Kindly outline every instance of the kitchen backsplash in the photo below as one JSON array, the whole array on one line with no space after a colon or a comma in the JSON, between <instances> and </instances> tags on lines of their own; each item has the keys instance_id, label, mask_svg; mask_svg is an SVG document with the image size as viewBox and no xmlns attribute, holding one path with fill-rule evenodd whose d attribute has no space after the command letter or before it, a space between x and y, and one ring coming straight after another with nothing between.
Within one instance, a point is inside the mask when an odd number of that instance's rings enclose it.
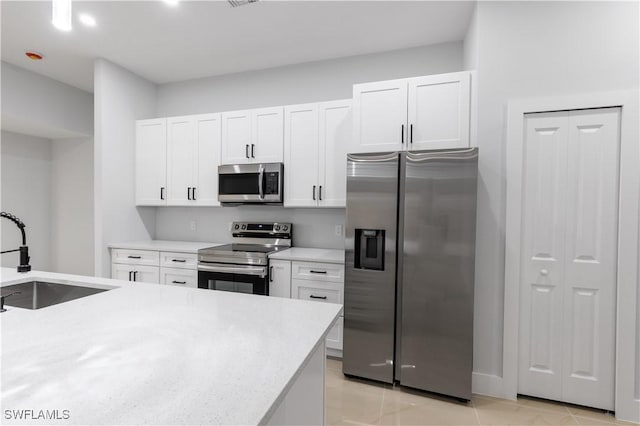
<instances>
[{"instance_id":1,"label":"kitchen backsplash","mask_svg":"<svg viewBox=\"0 0 640 426\"><path fill-rule=\"evenodd\" d=\"M292 209L280 207L254 206L241 206L239 207L215 207L209 208L187 207L164 207L156 209L156 221L155 238L159 240L204 241L225 243L231 241L230 223L236 221L290 222L294 224L293 245L302 247L344 249L344 239L345 209ZM336 226L340 229L341 235L336 234Z\"/></svg>"}]
</instances>

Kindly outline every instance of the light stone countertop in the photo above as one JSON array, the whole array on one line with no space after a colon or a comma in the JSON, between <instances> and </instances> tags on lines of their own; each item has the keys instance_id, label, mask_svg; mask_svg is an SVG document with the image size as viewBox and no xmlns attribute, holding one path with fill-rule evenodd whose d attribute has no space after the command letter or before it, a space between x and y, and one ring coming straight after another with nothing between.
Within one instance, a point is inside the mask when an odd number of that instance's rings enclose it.
<instances>
[{"instance_id":1,"label":"light stone countertop","mask_svg":"<svg viewBox=\"0 0 640 426\"><path fill-rule=\"evenodd\" d=\"M299 247L294 247L289 249L285 250L269 255L269 259L283 260L316 262L329 263L344 264L345 258L344 250L332 249L303 248Z\"/></svg>"},{"instance_id":2,"label":"light stone countertop","mask_svg":"<svg viewBox=\"0 0 640 426\"><path fill-rule=\"evenodd\" d=\"M201 249L222 245L223 243L201 242L168 241L163 240L151 240L147 241L139 241L116 243L112 243L108 244L108 248L115 249L149 250L156 251L174 252L185 253L196 253Z\"/></svg>"},{"instance_id":3,"label":"light stone countertop","mask_svg":"<svg viewBox=\"0 0 640 426\"><path fill-rule=\"evenodd\" d=\"M44 421L49 424L258 424L267 420L286 393L315 347L323 341L340 313L341 305L196 289L42 272L17 273L15 269L1 268L0 274L1 287L35 279L97 287L112 287L112 290L37 310L28 310L7 306L7 311L0 314L2 326L2 367L1 400L3 409L70 410L70 420ZM13 423L3 418L3 424Z\"/></svg>"}]
</instances>

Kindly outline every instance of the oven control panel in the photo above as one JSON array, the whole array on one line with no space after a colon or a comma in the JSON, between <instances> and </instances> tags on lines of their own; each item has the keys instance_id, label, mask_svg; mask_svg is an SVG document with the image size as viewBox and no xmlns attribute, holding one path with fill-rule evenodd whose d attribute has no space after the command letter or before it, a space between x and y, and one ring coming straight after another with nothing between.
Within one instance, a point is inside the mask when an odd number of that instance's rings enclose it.
<instances>
[{"instance_id":1,"label":"oven control panel","mask_svg":"<svg viewBox=\"0 0 640 426\"><path fill-rule=\"evenodd\" d=\"M233 237L256 237L271 238L277 235L279 238L290 239L292 232L292 223L266 223L244 222L232 222L232 233Z\"/></svg>"}]
</instances>

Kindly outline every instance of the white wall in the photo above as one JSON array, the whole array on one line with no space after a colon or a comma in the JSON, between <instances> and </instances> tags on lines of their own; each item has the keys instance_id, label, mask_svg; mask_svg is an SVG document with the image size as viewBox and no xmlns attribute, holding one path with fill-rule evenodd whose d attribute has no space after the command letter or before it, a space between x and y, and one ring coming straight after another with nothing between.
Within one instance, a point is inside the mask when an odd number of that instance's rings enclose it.
<instances>
[{"instance_id":1,"label":"white wall","mask_svg":"<svg viewBox=\"0 0 640 426\"><path fill-rule=\"evenodd\" d=\"M502 375L502 346L504 278L505 180L505 150L506 108L509 100L530 97L638 88L639 66L638 2L486 2L477 3L477 13L465 43L465 67L478 69L478 143L480 150L480 189L478 203L478 237L476 286L474 371L498 377Z\"/></svg>"},{"instance_id":2,"label":"white wall","mask_svg":"<svg viewBox=\"0 0 640 426\"><path fill-rule=\"evenodd\" d=\"M51 270L61 272L82 275L94 275L94 227L93 206L94 202L93 191L94 170L93 165L93 138L80 138L78 139L61 139L51 141L52 162L51 185L51 195L52 199L50 224L51 232Z\"/></svg>"},{"instance_id":3,"label":"white wall","mask_svg":"<svg viewBox=\"0 0 640 426\"><path fill-rule=\"evenodd\" d=\"M156 107L156 85L104 59L98 59L95 64L94 77L95 148L94 153L95 174L94 179L95 215L95 275L110 277L110 258L107 246L111 242L153 239L155 223L155 208L135 208L135 120L155 117Z\"/></svg>"},{"instance_id":4,"label":"white wall","mask_svg":"<svg viewBox=\"0 0 640 426\"><path fill-rule=\"evenodd\" d=\"M296 65L162 85L158 86L157 116L166 116L223 111L259 107L351 98L353 83L459 71L463 65L463 47L461 41L428 46ZM345 209L285 209L281 207L250 207L226 208L157 208L156 239L193 240L224 242L230 239L228 223L235 220L267 220L289 221L295 224L294 244L300 246L326 248L344 248L344 239L334 235L335 225L344 225ZM191 220L196 220L198 229L194 233L189 226Z\"/></svg>"},{"instance_id":5,"label":"white wall","mask_svg":"<svg viewBox=\"0 0 640 426\"><path fill-rule=\"evenodd\" d=\"M51 262L50 249L51 234L50 230L51 196L50 186L51 176L51 142L47 139L1 131L1 209L17 216L26 224L26 235L33 269L50 270ZM0 222L2 251L17 248L21 245L21 235L17 227L10 221L3 218ZM19 253L2 254L1 266L15 268L19 263Z\"/></svg>"},{"instance_id":6,"label":"white wall","mask_svg":"<svg viewBox=\"0 0 640 426\"><path fill-rule=\"evenodd\" d=\"M158 103L157 112L159 116L166 116L213 112L349 98L352 96L352 85L356 83L458 71L462 69L463 62L461 41L427 46L295 65L166 84L158 86Z\"/></svg>"},{"instance_id":7,"label":"white wall","mask_svg":"<svg viewBox=\"0 0 640 426\"><path fill-rule=\"evenodd\" d=\"M2 128L9 131L43 137L47 139L86 136L91 136L93 132L93 94L7 63L1 62L1 71Z\"/></svg>"},{"instance_id":8,"label":"white wall","mask_svg":"<svg viewBox=\"0 0 640 426\"><path fill-rule=\"evenodd\" d=\"M344 229L344 209L286 209L279 207L251 206L240 207L208 208L169 207L158 209L156 239L216 242L231 242L231 236L229 226L231 222L240 220L253 221L271 221L290 222L294 224L294 246L344 249L344 236L335 236L335 226L340 224ZM191 230L191 221L196 222L196 230Z\"/></svg>"}]
</instances>

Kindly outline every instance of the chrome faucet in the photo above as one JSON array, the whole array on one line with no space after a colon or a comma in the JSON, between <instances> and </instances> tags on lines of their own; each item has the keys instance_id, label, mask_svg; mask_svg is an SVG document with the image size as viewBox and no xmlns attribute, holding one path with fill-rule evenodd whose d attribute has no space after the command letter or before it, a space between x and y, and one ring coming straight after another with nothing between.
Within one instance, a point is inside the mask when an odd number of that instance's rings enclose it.
<instances>
[{"instance_id":1,"label":"chrome faucet","mask_svg":"<svg viewBox=\"0 0 640 426\"><path fill-rule=\"evenodd\" d=\"M0 216L9 220L15 223L20 230L22 235L22 244L19 248L11 250L1 251L0 254L19 251L20 253L20 262L17 268L17 272L27 272L31 270L31 267L29 263L30 258L28 252L28 247L26 243L25 225L20 219L13 215L9 213L5 212L0 212Z\"/></svg>"}]
</instances>

